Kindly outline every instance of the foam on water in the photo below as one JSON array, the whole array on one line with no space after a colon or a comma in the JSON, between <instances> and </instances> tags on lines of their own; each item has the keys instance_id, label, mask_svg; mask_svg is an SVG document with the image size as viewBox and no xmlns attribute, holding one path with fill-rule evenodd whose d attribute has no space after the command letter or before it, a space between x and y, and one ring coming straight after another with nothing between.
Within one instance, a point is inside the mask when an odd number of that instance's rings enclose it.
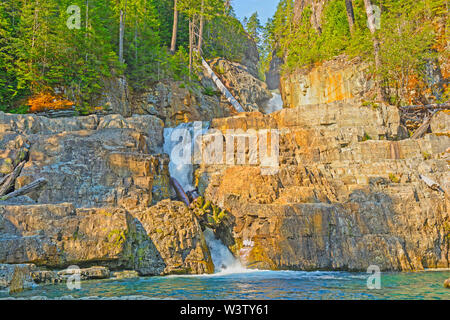
<instances>
[{"instance_id":1,"label":"foam on water","mask_svg":"<svg viewBox=\"0 0 450 320\"><path fill-rule=\"evenodd\" d=\"M210 250L211 255L215 268L216 274L221 275L240 273L254 272L256 270L249 270L243 267L239 260L235 258L228 248L218 239L216 239L214 233L211 229L207 228L204 232L206 242Z\"/></svg>"}]
</instances>

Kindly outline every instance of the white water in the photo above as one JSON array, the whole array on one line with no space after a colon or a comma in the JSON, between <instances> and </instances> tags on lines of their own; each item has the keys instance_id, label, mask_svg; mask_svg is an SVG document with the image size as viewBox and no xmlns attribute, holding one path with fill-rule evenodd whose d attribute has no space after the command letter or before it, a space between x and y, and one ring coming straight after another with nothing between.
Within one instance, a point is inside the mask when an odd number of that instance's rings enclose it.
<instances>
[{"instance_id":1,"label":"white water","mask_svg":"<svg viewBox=\"0 0 450 320\"><path fill-rule=\"evenodd\" d=\"M281 95L279 91L280 90L273 90L272 92L271 90L272 96L272 97L265 105L263 109L263 111L265 114L269 114L280 110L283 109L283 103Z\"/></svg>"},{"instance_id":2,"label":"white water","mask_svg":"<svg viewBox=\"0 0 450 320\"><path fill-rule=\"evenodd\" d=\"M192 156L199 147L201 143L201 135L205 133L207 129L202 128L202 122L197 122L193 123L183 123L175 128L164 128L164 153L168 154L171 160L169 164L169 170L171 177L175 178L180 184L185 192L191 191L195 189L193 185L193 166L194 160Z\"/></svg>"},{"instance_id":3,"label":"white water","mask_svg":"<svg viewBox=\"0 0 450 320\"><path fill-rule=\"evenodd\" d=\"M254 271L256 270L249 270L244 268L238 259L236 259L227 247L218 239L216 239L214 233L211 229L208 228L204 230L205 239L210 250L211 255L215 268L215 274L224 274L241 273Z\"/></svg>"}]
</instances>

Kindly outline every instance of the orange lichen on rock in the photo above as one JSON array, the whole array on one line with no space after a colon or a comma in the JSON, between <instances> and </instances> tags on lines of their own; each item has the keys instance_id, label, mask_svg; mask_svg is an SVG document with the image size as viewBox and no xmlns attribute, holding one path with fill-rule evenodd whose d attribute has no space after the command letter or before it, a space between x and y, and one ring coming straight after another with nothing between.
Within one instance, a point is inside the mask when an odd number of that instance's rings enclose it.
<instances>
[{"instance_id":1,"label":"orange lichen on rock","mask_svg":"<svg viewBox=\"0 0 450 320\"><path fill-rule=\"evenodd\" d=\"M30 107L28 112L33 113L44 112L50 110L63 110L72 108L74 105L74 103L68 100L66 100L62 97L53 95L48 93L41 93L37 95L30 98L27 103Z\"/></svg>"}]
</instances>

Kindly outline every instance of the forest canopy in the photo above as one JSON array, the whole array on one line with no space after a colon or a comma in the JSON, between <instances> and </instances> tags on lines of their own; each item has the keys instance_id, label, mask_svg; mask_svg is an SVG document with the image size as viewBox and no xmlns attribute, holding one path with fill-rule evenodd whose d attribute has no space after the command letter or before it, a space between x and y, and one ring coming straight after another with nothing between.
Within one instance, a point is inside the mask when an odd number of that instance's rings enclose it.
<instances>
[{"instance_id":1,"label":"forest canopy","mask_svg":"<svg viewBox=\"0 0 450 320\"><path fill-rule=\"evenodd\" d=\"M126 78L128 85L134 90L141 90L150 83L167 79L188 81L190 77L188 68L190 31L189 27L193 13L203 17L203 53L206 57L221 56L236 60L243 57L242 37L246 37L246 33L239 20L235 18L232 8L226 5L226 1L218 0L178 0L178 7L174 9L175 0L4 0L0 4L0 111L23 112L28 111L27 99L35 96L60 94L83 108L91 108L95 97L102 92L102 81L111 77ZM170 51L173 38L174 10L177 18L175 52Z\"/></svg>"}]
</instances>

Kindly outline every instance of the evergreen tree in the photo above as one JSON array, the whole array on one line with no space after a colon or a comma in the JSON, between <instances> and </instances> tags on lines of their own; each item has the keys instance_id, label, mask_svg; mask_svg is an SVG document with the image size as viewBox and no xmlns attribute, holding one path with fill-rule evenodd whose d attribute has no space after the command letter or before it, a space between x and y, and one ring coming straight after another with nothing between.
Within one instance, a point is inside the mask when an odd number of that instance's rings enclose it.
<instances>
[{"instance_id":1,"label":"evergreen tree","mask_svg":"<svg viewBox=\"0 0 450 320\"><path fill-rule=\"evenodd\" d=\"M248 33L257 44L259 45L260 41L260 34L262 30L262 26L258 16L258 12L254 12L250 17L246 23L245 26Z\"/></svg>"}]
</instances>

